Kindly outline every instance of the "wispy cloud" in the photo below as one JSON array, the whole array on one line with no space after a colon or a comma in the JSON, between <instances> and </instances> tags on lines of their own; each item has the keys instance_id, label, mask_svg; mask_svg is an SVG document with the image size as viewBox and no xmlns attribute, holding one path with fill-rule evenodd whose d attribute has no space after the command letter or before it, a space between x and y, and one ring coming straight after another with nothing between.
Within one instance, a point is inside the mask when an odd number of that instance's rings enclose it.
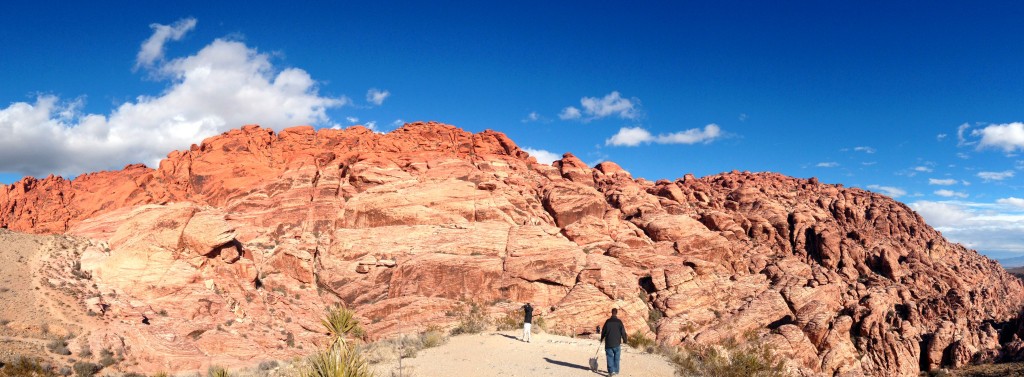
<instances>
[{"instance_id":1,"label":"wispy cloud","mask_svg":"<svg viewBox=\"0 0 1024 377\"><path fill-rule=\"evenodd\" d=\"M546 164L551 164L553 161L561 159L561 155L556 154L542 149L535 149L526 147L522 149L527 152L531 156L535 158L539 163Z\"/></svg>"},{"instance_id":2,"label":"wispy cloud","mask_svg":"<svg viewBox=\"0 0 1024 377\"><path fill-rule=\"evenodd\" d=\"M177 41L184 37L184 35L195 28L197 21L195 18L186 18L178 21L171 25L165 25L154 23L149 26L155 31L147 40L143 42L140 49L137 54L135 67L150 67L157 61L163 59L165 52L165 45L167 41Z\"/></svg>"},{"instance_id":3,"label":"wispy cloud","mask_svg":"<svg viewBox=\"0 0 1024 377\"><path fill-rule=\"evenodd\" d=\"M941 134L936 135L936 139L939 141L943 141L948 135L944 133L939 133Z\"/></svg>"},{"instance_id":4,"label":"wispy cloud","mask_svg":"<svg viewBox=\"0 0 1024 377\"><path fill-rule=\"evenodd\" d=\"M535 111L533 111L526 115L521 121L523 123L542 122L546 123L550 121L547 118Z\"/></svg>"},{"instance_id":5,"label":"wispy cloud","mask_svg":"<svg viewBox=\"0 0 1024 377\"><path fill-rule=\"evenodd\" d=\"M1006 179L1014 177L1015 173L1009 169L1005 171L997 172L993 172L985 171L977 173L977 176L985 181L1001 181Z\"/></svg>"},{"instance_id":6,"label":"wispy cloud","mask_svg":"<svg viewBox=\"0 0 1024 377\"><path fill-rule=\"evenodd\" d=\"M350 116L345 118L347 122L354 124L358 122L359 120L359 118Z\"/></svg>"},{"instance_id":7,"label":"wispy cloud","mask_svg":"<svg viewBox=\"0 0 1024 377\"><path fill-rule=\"evenodd\" d=\"M972 143L967 141L965 134L967 130L971 127L969 124L965 123L958 126L957 131L958 146L970 145L974 143Z\"/></svg>"},{"instance_id":8,"label":"wispy cloud","mask_svg":"<svg viewBox=\"0 0 1024 377\"><path fill-rule=\"evenodd\" d=\"M897 187L877 185L868 185L867 188L873 191L882 193L889 196L893 198L897 198L905 195L908 193L902 189Z\"/></svg>"},{"instance_id":9,"label":"wispy cloud","mask_svg":"<svg viewBox=\"0 0 1024 377\"><path fill-rule=\"evenodd\" d=\"M971 135L981 137L977 147L979 149L991 148L1000 149L1008 153L1018 150L1024 151L1024 123L1018 122L1013 123L989 125L984 128L972 131Z\"/></svg>"},{"instance_id":10,"label":"wispy cloud","mask_svg":"<svg viewBox=\"0 0 1024 377\"><path fill-rule=\"evenodd\" d=\"M949 197L966 198L969 196L967 193L954 191L945 189L941 189L934 192L935 195L943 197Z\"/></svg>"},{"instance_id":11,"label":"wispy cloud","mask_svg":"<svg viewBox=\"0 0 1024 377\"><path fill-rule=\"evenodd\" d=\"M941 186L955 185L958 181L955 179L941 179L929 178L929 184L932 185L943 185Z\"/></svg>"},{"instance_id":12,"label":"wispy cloud","mask_svg":"<svg viewBox=\"0 0 1024 377\"><path fill-rule=\"evenodd\" d=\"M932 168L925 166L917 166L913 168L914 171L919 172L932 172L933 170Z\"/></svg>"},{"instance_id":13,"label":"wispy cloud","mask_svg":"<svg viewBox=\"0 0 1024 377\"><path fill-rule=\"evenodd\" d=\"M564 108L559 115L560 119L567 120L571 120L580 119L585 122L610 116L617 116L623 119L635 119L640 115L637 106L639 101L635 98L628 99L622 97L618 91L613 91L602 98L592 97L583 97L580 101L582 109L571 106Z\"/></svg>"},{"instance_id":14,"label":"wispy cloud","mask_svg":"<svg viewBox=\"0 0 1024 377\"><path fill-rule=\"evenodd\" d=\"M34 103L18 102L0 110L0 159L0 170L40 176L50 174L76 175L82 172L120 168L129 163L141 162L153 166L171 150L184 148L205 138L245 124L256 123L278 129L301 124L330 125L326 109L346 105L349 101L343 97L327 97L319 95L317 84L306 71L296 68L279 69L270 64L270 57L237 41L217 39L194 54L164 62L154 51L162 50L162 43L194 27L194 20L186 19L167 27L154 27L154 35L142 47L140 62L153 62L152 77L167 83L159 96L138 96L135 101L122 104L108 114L82 114L80 101L63 101L52 95L39 96Z\"/></svg>"},{"instance_id":15,"label":"wispy cloud","mask_svg":"<svg viewBox=\"0 0 1024 377\"><path fill-rule=\"evenodd\" d=\"M839 165L839 163L835 162L820 162L816 164L816 167L831 168L840 166Z\"/></svg>"},{"instance_id":16,"label":"wispy cloud","mask_svg":"<svg viewBox=\"0 0 1024 377\"><path fill-rule=\"evenodd\" d=\"M383 104L383 102L392 94L386 90L380 90L376 88L372 88L367 91L366 97L366 101L374 105L379 106Z\"/></svg>"},{"instance_id":17,"label":"wispy cloud","mask_svg":"<svg viewBox=\"0 0 1024 377\"><path fill-rule=\"evenodd\" d=\"M641 144L648 144L652 143L663 144L686 144L709 143L721 137L722 133L720 127L715 124L708 124L702 129L696 128L673 133L654 135L647 130L641 127L626 127L620 128L619 132L606 140L605 144L615 146L637 146Z\"/></svg>"}]
</instances>

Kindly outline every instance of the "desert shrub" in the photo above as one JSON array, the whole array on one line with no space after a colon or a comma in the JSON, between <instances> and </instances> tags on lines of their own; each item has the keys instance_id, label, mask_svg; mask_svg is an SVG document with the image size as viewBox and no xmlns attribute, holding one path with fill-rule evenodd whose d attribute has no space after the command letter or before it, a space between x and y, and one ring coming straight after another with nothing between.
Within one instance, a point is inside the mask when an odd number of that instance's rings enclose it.
<instances>
[{"instance_id":1,"label":"desert shrub","mask_svg":"<svg viewBox=\"0 0 1024 377\"><path fill-rule=\"evenodd\" d=\"M73 368L76 376L81 377L92 377L102 369L100 365L89 362L81 361L73 363Z\"/></svg>"},{"instance_id":2,"label":"desert shrub","mask_svg":"<svg viewBox=\"0 0 1024 377\"><path fill-rule=\"evenodd\" d=\"M49 368L42 364L37 360L25 357L20 357L1 367L0 370L0 375L7 376L28 376L51 377L56 377L57 375Z\"/></svg>"},{"instance_id":3,"label":"desert shrub","mask_svg":"<svg viewBox=\"0 0 1024 377\"><path fill-rule=\"evenodd\" d=\"M424 332L419 334L420 341L423 349L436 347L447 343L448 337L442 328L432 325L427 328Z\"/></svg>"},{"instance_id":4,"label":"desert shrub","mask_svg":"<svg viewBox=\"0 0 1024 377\"><path fill-rule=\"evenodd\" d=\"M91 349L88 344L82 346L78 354L79 357L86 358L91 358L93 355Z\"/></svg>"},{"instance_id":5,"label":"desert shrub","mask_svg":"<svg viewBox=\"0 0 1024 377\"><path fill-rule=\"evenodd\" d=\"M100 364L105 368L117 363L117 361L114 357L114 353L108 349L104 349L100 351L101 360L100 358Z\"/></svg>"},{"instance_id":6,"label":"desert shrub","mask_svg":"<svg viewBox=\"0 0 1024 377\"><path fill-rule=\"evenodd\" d=\"M748 342L744 348L733 342L725 342L724 345L715 346L711 345L700 345L684 347L673 354L670 358L676 368L677 374L686 377L693 376L750 377L782 377L787 376L783 364L783 359L776 354L773 348L766 344L759 342Z\"/></svg>"},{"instance_id":7,"label":"desert shrub","mask_svg":"<svg viewBox=\"0 0 1024 377\"><path fill-rule=\"evenodd\" d=\"M258 369L262 371L268 371L276 368L280 365L279 364L278 362L274 360L269 360L271 361L264 361L259 364Z\"/></svg>"},{"instance_id":8,"label":"desert shrub","mask_svg":"<svg viewBox=\"0 0 1024 377\"><path fill-rule=\"evenodd\" d=\"M339 342L346 345L349 336L362 338L365 334L356 318L354 311L340 306L336 306L329 309L321 322L331 337L333 342Z\"/></svg>"},{"instance_id":9,"label":"desert shrub","mask_svg":"<svg viewBox=\"0 0 1024 377\"><path fill-rule=\"evenodd\" d=\"M638 330L632 334L627 337L627 344L632 347L636 349L643 350L649 353L653 352L656 348L656 344L654 340L647 337L642 333Z\"/></svg>"},{"instance_id":10,"label":"desert shrub","mask_svg":"<svg viewBox=\"0 0 1024 377\"><path fill-rule=\"evenodd\" d=\"M54 354L67 356L73 354L67 347L67 343L65 339L61 338L62 339L54 339L47 345L47 349Z\"/></svg>"},{"instance_id":11,"label":"desert shrub","mask_svg":"<svg viewBox=\"0 0 1024 377\"><path fill-rule=\"evenodd\" d=\"M470 334L474 334L482 332L490 326L490 321L483 309L480 305L473 303L469 303L468 308L464 308L459 316L460 317L458 325L451 330L451 335Z\"/></svg>"},{"instance_id":12,"label":"desert shrub","mask_svg":"<svg viewBox=\"0 0 1024 377\"><path fill-rule=\"evenodd\" d=\"M300 377L370 377L374 376L365 360L358 349L337 345L324 350L320 351L307 358L305 363L299 373Z\"/></svg>"},{"instance_id":13,"label":"desert shrub","mask_svg":"<svg viewBox=\"0 0 1024 377\"><path fill-rule=\"evenodd\" d=\"M230 375L226 369L222 367L218 366L209 366L207 373L207 377L229 377Z\"/></svg>"},{"instance_id":14,"label":"desert shrub","mask_svg":"<svg viewBox=\"0 0 1024 377\"><path fill-rule=\"evenodd\" d=\"M522 308L509 311L504 317L498 319L495 324L498 331L503 331L522 329L523 325L524 314Z\"/></svg>"}]
</instances>

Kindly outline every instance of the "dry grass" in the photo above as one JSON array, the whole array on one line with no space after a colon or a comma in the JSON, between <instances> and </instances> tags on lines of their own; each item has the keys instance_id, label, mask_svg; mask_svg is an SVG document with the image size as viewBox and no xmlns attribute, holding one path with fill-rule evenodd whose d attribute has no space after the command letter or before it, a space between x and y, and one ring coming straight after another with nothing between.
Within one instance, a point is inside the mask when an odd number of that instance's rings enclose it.
<instances>
[{"instance_id":1,"label":"dry grass","mask_svg":"<svg viewBox=\"0 0 1024 377\"><path fill-rule=\"evenodd\" d=\"M685 377L694 376L745 377L787 377L783 364L783 360L770 345L755 341L740 345L733 341L718 345L690 345L679 348L669 353L669 357L676 367L677 374Z\"/></svg>"}]
</instances>

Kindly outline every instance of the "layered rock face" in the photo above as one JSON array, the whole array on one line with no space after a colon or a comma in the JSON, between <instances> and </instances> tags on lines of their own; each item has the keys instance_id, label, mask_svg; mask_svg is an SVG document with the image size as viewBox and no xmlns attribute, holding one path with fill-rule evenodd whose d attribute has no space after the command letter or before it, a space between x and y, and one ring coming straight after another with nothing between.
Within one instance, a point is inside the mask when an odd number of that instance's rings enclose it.
<instances>
[{"instance_id":1,"label":"layered rock face","mask_svg":"<svg viewBox=\"0 0 1024 377\"><path fill-rule=\"evenodd\" d=\"M171 153L156 170L134 164L121 171L87 174L70 181L60 178L28 179L0 188L0 225L17 231L72 234L95 242L80 258L102 295L82 302L102 308L111 324L90 334L94 350L113 345L138 358L140 366L179 370L213 363L228 365L303 354L323 339L317 320L325 307L340 302L356 310L372 338L417 331L431 324L453 326L469 303L480 304L496 316L531 301L552 332L591 333L616 306L629 332L638 331L666 345L756 340L770 342L787 355L789 369L802 375L905 376L934 368L995 360L1003 354L1003 344L1022 344L1014 333L1024 286L993 261L946 240L905 205L878 194L769 173L733 173L655 182L635 178L610 161L591 168L570 154L551 165L539 164L500 132L474 134L439 123L412 123L385 135L360 127L338 130L288 129L278 133L252 125L208 139L188 151Z\"/></svg>"}]
</instances>

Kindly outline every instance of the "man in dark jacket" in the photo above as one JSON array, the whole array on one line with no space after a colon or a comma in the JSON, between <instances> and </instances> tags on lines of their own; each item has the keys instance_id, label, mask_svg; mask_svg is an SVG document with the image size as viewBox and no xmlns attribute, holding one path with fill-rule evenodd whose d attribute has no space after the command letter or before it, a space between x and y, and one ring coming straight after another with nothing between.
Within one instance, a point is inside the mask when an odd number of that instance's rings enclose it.
<instances>
[{"instance_id":1,"label":"man in dark jacket","mask_svg":"<svg viewBox=\"0 0 1024 377\"><path fill-rule=\"evenodd\" d=\"M531 328L532 324L533 308L530 303L526 303L523 307L524 315L523 336L522 340L526 342L530 342L531 338Z\"/></svg>"},{"instance_id":2,"label":"man in dark jacket","mask_svg":"<svg viewBox=\"0 0 1024 377\"><path fill-rule=\"evenodd\" d=\"M611 317L605 321L601 331L601 341L605 342L606 357L609 376L619 374L619 368L621 352L621 344L627 341L626 331L622 322L617 317L618 309L614 308L611 311Z\"/></svg>"}]
</instances>

